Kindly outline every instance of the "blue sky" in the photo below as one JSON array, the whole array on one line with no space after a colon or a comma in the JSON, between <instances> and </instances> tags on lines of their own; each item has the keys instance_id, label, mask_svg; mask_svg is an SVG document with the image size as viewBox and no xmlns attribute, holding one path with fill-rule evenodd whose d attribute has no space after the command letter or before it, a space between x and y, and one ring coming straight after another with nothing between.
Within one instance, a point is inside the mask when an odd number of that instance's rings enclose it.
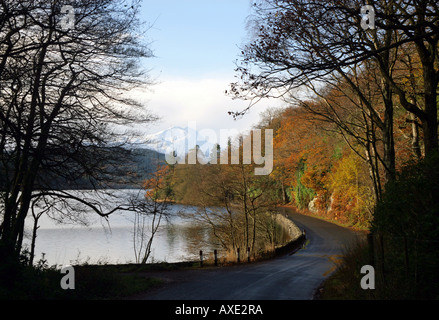
<instances>
[{"instance_id":1,"label":"blue sky","mask_svg":"<svg viewBox=\"0 0 439 320\"><path fill-rule=\"evenodd\" d=\"M151 0L143 0L141 18L153 24L149 34L156 57L154 63L158 69L162 71L165 76L178 76L188 78L212 77L222 75L230 75L233 71L233 62L237 57L241 45L246 39L246 19L250 12L250 0L167 0L163 1Z\"/></svg>"},{"instance_id":2,"label":"blue sky","mask_svg":"<svg viewBox=\"0 0 439 320\"><path fill-rule=\"evenodd\" d=\"M143 0L142 4L141 19L152 25L148 35L155 58L146 60L146 67L151 69L151 76L159 82L151 88L151 92L141 94L150 110L160 116L162 120L150 129L151 133L175 126L187 126L189 121L195 121L198 129L236 129L240 131L248 129L259 120L259 114L268 106L273 106L273 103L262 102L254 107L249 115L235 122L227 112L240 110L246 107L248 102L240 100L234 101L223 93L235 79L235 62L238 58L242 47L248 40L246 25L247 18L251 13L251 0Z\"/></svg>"}]
</instances>

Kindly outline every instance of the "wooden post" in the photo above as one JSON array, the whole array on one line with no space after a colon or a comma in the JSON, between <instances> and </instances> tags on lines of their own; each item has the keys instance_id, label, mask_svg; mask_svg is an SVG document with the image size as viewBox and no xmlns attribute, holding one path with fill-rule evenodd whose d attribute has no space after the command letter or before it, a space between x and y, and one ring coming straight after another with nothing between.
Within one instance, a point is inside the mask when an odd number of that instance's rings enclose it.
<instances>
[{"instance_id":1,"label":"wooden post","mask_svg":"<svg viewBox=\"0 0 439 320\"><path fill-rule=\"evenodd\" d=\"M217 255L217 251L215 248L214 253L214 263L216 267L218 264Z\"/></svg>"},{"instance_id":2,"label":"wooden post","mask_svg":"<svg viewBox=\"0 0 439 320\"><path fill-rule=\"evenodd\" d=\"M240 263L240 248L237 248L237 262Z\"/></svg>"},{"instance_id":3,"label":"wooden post","mask_svg":"<svg viewBox=\"0 0 439 320\"><path fill-rule=\"evenodd\" d=\"M250 261L250 247L248 247L247 250L247 259L249 263Z\"/></svg>"},{"instance_id":4,"label":"wooden post","mask_svg":"<svg viewBox=\"0 0 439 320\"><path fill-rule=\"evenodd\" d=\"M203 253L201 249L200 252L200 266L203 267Z\"/></svg>"}]
</instances>

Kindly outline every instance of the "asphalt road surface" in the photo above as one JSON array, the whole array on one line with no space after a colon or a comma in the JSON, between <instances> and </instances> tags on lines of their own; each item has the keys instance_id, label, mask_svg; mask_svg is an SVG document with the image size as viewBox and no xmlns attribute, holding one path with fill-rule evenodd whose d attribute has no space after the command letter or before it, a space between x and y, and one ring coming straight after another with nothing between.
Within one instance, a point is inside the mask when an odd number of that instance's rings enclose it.
<instances>
[{"instance_id":1,"label":"asphalt road surface","mask_svg":"<svg viewBox=\"0 0 439 320\"><path fill-rule=\"evenodd\" d=\"M135 299L150 300L308 300L312 299L315 291L329 274L335 270L335 261L339 258L346 246L353 242L360 235L350 230L306 215L297 214L291 208L282 208L283 213L296 223L299 228L306 231L307 242L305 246L294 254L287 255L267 261L221 268L208 268L200 270L189 270L179 273L177 278L169 273L170 280L164 286L147 293L135 297Z\"/></svg>"}]
</instances>

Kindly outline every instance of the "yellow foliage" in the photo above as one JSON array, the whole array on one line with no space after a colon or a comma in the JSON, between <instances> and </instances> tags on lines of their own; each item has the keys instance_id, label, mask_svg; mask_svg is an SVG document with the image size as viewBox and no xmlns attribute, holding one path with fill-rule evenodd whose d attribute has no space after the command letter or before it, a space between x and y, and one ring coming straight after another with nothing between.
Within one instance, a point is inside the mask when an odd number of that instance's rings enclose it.
<instances>
[{"instance_id":1,"label":"yellow foliage","mask_svg":"<svg viewBox=\"0 0 439 320\"><path fill-rule=\"evenodd\" d=\"M329 187L332 192L332 203L331 207L332 213L336 219L344 222L348 222L356 224L365 224L370 219L374 201L368 178L366 169L363 161L353 152L350 152L340 159L331 173L330 178Z\"/></svg>"}]
</instances>

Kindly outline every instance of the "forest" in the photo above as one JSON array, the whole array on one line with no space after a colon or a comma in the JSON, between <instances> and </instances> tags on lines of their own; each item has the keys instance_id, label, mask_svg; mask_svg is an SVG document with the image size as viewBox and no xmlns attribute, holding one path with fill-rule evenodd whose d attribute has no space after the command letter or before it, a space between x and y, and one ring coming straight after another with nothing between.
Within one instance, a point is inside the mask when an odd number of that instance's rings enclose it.
<instances>
[{"instance_id":1,"label":"forest","mask_svg":"<svg viewBox=\"0 0 439 320\"><path fill-rule=\"evenodd\" d=\"M254 129L274 130L274 170L270 175L261 177L254 176L249 167L242 164L223 166L214 164L176 167L168 170L176 201L206 205L218 204L229 208L236 206L241 215L234 221L231 213L220 217L228 228L227 237L234 246L237 234L243 235L243 241L253 247L262 213L278 205L289 205L306 214L311 214L351 228L367 231L369 242L361 244L347 256L331 282L341 283L330 289L334 297L341 298L348 292L350 298L437 298L439 293L437 269L439 265L438 115L437 111L439 74L438 46L439 32L437 3L433 1L416 1L374 2L374 16L360 16L361 1L325 3L318 1L289 1L268 0L255 2L252 20L253 40L242 49L241 60L237 64L238 81L233 83L227 93L236 98L250 101L248 109L230 113L237 119L244 116L258 99L267 98L283 99L285 107L265 110ZM359 269L366 264L376 266L380 290L369 293L354 286L360 279ZM242 147L244 139L251 139L251 133L230 143L225 150ZM241 226L241 231L234 230L235 224ZM368 28L372 18L375 24Z\"/></svg>"}]
</instances>

